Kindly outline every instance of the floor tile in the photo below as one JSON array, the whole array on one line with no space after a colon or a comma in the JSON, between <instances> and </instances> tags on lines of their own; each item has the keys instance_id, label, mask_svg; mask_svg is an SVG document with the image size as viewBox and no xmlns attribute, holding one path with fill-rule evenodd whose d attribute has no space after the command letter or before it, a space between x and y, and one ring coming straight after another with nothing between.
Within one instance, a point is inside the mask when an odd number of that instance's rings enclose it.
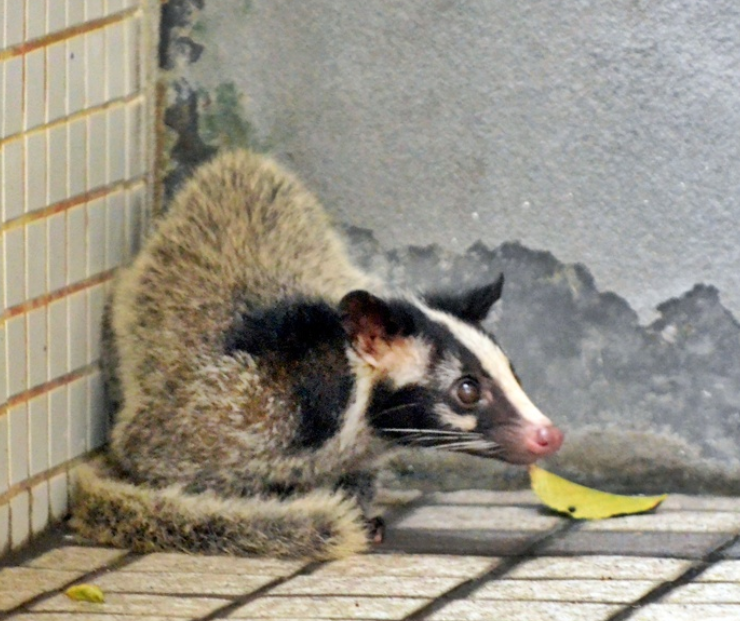
<instances>
[{"instance_id":1,"label":"floor tile","mask_svg":"<svg viewBox=\"0 0 740 621\"><path fill-rule=\"evenodd\" d=\"M677 494L670 494L666 500L661 504L661 510L679 510L702 511L740 512L740 497L710 496L696 496Z\"/></svg>"},{"instance_id":2,"label":"floor tile","mask_svg":"<svg viewBox=\"0 0 740 621\"><path fill-rule=\"evenodd\" d=\"M77 570L87 572L92 571L111 563L128 553L124 550L104 548L77 546L64 546L53 550L27 563L29 567L63 570Z\"/></svg>"},{"instance_id":3,"label":"floor tile","mask_svg":"<svg viewBox=\"0 0 740 621\"><path fill-rule=\"evenodd\" d=\"M26 591L33 588L39 594L46 591L57 589L79 577L84 572L78 571L67 571L21 567L11 567L0 570L0 592Z\"/></svg>"},{"instance_id":4,"label":"floor tile","mask_svg":"<svg viewBox=\"0 0 740 621\"><path fill-rule=\"evenodd\" d=\"M471 556L389 554L372 554L370 555L359 555L327 564L311 574L315 576L362 577L376 575L402 577L456 577L471 578L479 576L498 565L500 559Z\"/></svg>"},{"instance_id":5,"label":"floor tile","mask_svg":"<svg viewBox=\"0 0 740 621\"><path fill-rule=\"evenodd\" d=\"M146 556L126 566L122 571L146 572L178 572L207 574L211 573L226 574L283 576L292 574L308 563L300 561L284 561L273 559L253 557L205 556L171 553L155 553Z\"/></svg>"},{"instance_id":6,"label":"floor tile","mask_svg":"<svg viewBox=\"0 0 740 621\"><path fill-rule=\"evenodd\" d=\"M719 562L705 570L697 579L697 581L708 582L716 581L727 582L740 582L740 561L736 560L727 560Z\"/></svg>"},{"instance_id":7,"label":"floor tile","mask_svg":"<svg viewBox=\"0 0 740 621\"><path fill-rule=\"evenodd\" d=\"M33 612L43 612L87 614L121 614L150 616L191 618L206 615L227 604L228 600L213 598L178 597L154 595L108 593L105 598L105 602L101 604L73 601L65 595L59 595L43 601L31 608ZM85 621L89 618L84 616Z\"/></svg>"},{"instance_id":8,"label":"floor tile","mask_svg":"<svg viewBox=\"0 0 740 621\"><path fill-rule=\"evenodd\" d=\"M408 553L476 555L509 556L520 554L542 536L542 531L509 531L463 530L459 531L435 530L396 529L392 526L387 529L385 541L378 548L382 551L402 551Z\"/></svg>"},{"instance_id":9,"label":"floor tile","mask_svg":"<svg viewBox=\"0 0 740 621\"><path fill-rule=\"evenodd\" d=\"M38 591L30 589L26 590L8 591L0 591L0 612L4 612L14 608L40 594Z\"/></svg>"},{"instance_id":10,"label":"floor tile","mask_svg":"<svg viewBox=\"0 0 740 621\"><path fill-rule=\"evenodd\" d=\"M460 490L449 492L438 492L430 494L427 501L432 504L466 505L541 505L541 501L537 497L531 490L504 491L478 490Z\"/></svg>"},{"instance_id":11,"label":"floor tile","mask_svg":"<svg viewBox=\"0 0 740 621\"><path fill-rule=\"evenodd\" d=\"M519 601L501 602L482 600L461 600L452 602L428 617L428 621L573 621L605 621L610 616L619 610L620 606L601 604L594 604L586 603L580 604L544 602L523 602Z\"/></svg>"},{"instance_id":12,"label":"floor tile","mask_svg":"<svg viewBox=\"0 0 740 621\"><path fill-rule=\"evenodd\" d=\"M706 604L659 604L648 605L630 616L628 621L732 621L740 619L740 605Z\"/></svg>"},{"instance_id":13,"label":"floor tile","mask_svg":"<svg viewBox=\"0 0 740 621\"><path fill-rule=\"evenodd\" d=\"M470 506L444 505L437 506L427 505L417 509L394 524L395 529L404 528L459 531L464 529L485 530L547 530L561 523L564 518L542 513L536 508L513 507L509 506L497 507L472 505Z\"/></svg>"},{"instance_id":14,"label":"floor tile","mask_svg":"<svg viewBox=\"0 0 740 621\"><path fill-rule=\"evenodd\" d=\"M272 619L339 619L346 621L357 619L370 620L400 620L428 603L426 599L403 598L351 597L298 596L294 597L263 597L249 603L230 614L229 619L267 618Z\"/></svg>"},{"instance_id":15,"label":"floor tile","mask_svg":"<svg viewBox=\"0 0 740 621\"><path fill-rule=\"evenodd\" d=\"M88 612L82 617L77 612L69 613L52 613L54 614L28 614L12 615L11 621L163 621L162 615L153 616L149 615L127 614L112 614Z\"/></svg>"},{"instance_id":16,"label":"floor tile","mask_svg":"<svg viewBox=\"0 0 740 621\"><path fill-rule=\"evenodd\" d=\"M516 580L502 579L487 583L473 593L470 597L472 599L548 601L602 603L611 604L626 604L637 600L658 586L661 582L641 580Z\"/></svg>"},{"instance_id":17,"label":"floor tile","mask_svg":"<svg viewBox=\"0 0 740 621\"><path fill-rule=\"evenodd\" d=\"M740 529L740 513L730 512L674 511L660 511L654 514L632 515L611 519L587 522L582 526L582 531L647 531L700 532L734 532Z\"/></svg>"},{"instance_id":18,"label":"floor tile","mask_svg":"<svg viewBox=\"0 0 740 621\"><path fill-rule=\"evenodd\" d=\"M723 551L721 554L722 557L728 559L740 559L740 541L738 541Z\"/></svg>"},{"instance_id":19,"label":"floor tile","mask_svg":"<svg viewBox=\"0 0 740 621\"><path fill-rule=\"evenodd\" d=\"M707 533L644 532L599 532L579 531L570 532L547 543L538 554L608 554L686 558L701 558L726 540L727 534Z\"/></svg>"},{"instance_id":20,"label":"floor tile","mask_svg":"<svg viewBox=\"0 0 740 621\"><path fill-rule=\"evenodd\" d=\"M660 602L686 604L691 603L732 604L740 604L740 583L716 582L709 583L693 583L682 586L667 594Z\"/></svg>"},{"instance_id":21,"label":"floor tile","mask_svg":"<svg viewBox=\"0 0 740 621\"><path fill-rule=\"evenodd\" d=\"M274 580L275 576L266 575L262 576L213 573L209 574L193 573L163 573L119 571L104 575L95 580L95 584L106 592L117 592L140 593L238 596L248 594Z\"/></svg>"},{"instance_id":22,"label":"floor tile","mask_svg":"<svg viewBox=\"0 0 740 621\"><path fill-rule=\"evenodd\" d=\"M690 561L674 559L646 558L623 556L605 556L599 555L573 558L557 557L537 558L515 567L510 573L506 574L506 578L539 579L581 579L604 580L657 580L662 581L675 579L690 566Z\"/></svg>"},{"instance_id":23,"label":"floor tile","mask_svg":"<svg viewBox=\"0 0 740 621\"><path fill-rule=\"evenodd\" d=\"M434 598L439 596L465 581L467 577L416 577L406 576L401 578L392 576L372 575L352 577L330 577L316 574L296 577L271 590L269 595L334 595L412 597Z\"/></svg>"}]
</instances>

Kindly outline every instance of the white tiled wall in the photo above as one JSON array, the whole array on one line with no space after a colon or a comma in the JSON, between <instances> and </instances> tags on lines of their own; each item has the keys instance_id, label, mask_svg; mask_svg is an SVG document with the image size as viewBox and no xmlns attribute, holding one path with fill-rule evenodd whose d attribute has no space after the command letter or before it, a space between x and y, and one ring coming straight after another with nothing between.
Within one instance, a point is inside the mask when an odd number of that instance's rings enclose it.
<instances>
[{"instance_id":1,"label":"white tiled wall","mask_svg":"<svg viewBox=\"0 0 740 621\"><path fill-rule=\"evenodd\" d=\"M147 220L152 175L153 95L153 25L159 3L155 0L0 0L0 553L22 544L67 511L68 473L81 457L104 442L106 433L101 376L97 364L100 353L100 316L113 271L135 252Z\"/></svg>"}]
</instances>

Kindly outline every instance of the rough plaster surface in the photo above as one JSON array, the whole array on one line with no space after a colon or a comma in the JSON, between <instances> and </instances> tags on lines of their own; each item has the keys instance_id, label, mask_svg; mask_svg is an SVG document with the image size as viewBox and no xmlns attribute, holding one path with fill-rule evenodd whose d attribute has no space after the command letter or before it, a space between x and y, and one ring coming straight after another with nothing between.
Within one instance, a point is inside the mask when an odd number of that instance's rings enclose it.
<instances>
[{"instance_id":1,"label":"rough plaster surface","mask_svg":"<svg viewBox=\"0 0 740 621\"><path fill-rule=\"evenodd\" d=\"M574 1L563 5L536 1L476 0L406 0L392 4L379 0L348 4L342 0L207 2L198 24L205 51L192 68L193 80L210 88L231 81L248 97L246 108L260 135L315 188L326 205L344 221L374 230L383 247L435 243L459 252L481 238L491 246L517 239L529 247L550 250L565 261L585 263L603 287L624 296L645 321L654 319L653 306L702 282L716 284L729 308L740 314L740 249L737 220L740 215L740 5L734 0L621 0L617 2Z\"/></svg>"},{"instance_id":2,"label":"rough plaster surface","mask_svg":"<svg viewBox=\"0 0 740 621\"><path fill-rule=\"evenodd\" d=\"M223 146L249 146L272 151L306 181L339 220L355 225L348 232L359 260L394 283L414 288L457 286L506 272L505 299L491 323L536 402L569 434L554 465L588 483L648 492L668 489L736 493L740 486L740 327L728 309L740 312L740 246L737 239L740 114L740 7L729 1L574 3L559 12L542 3L467 2L407 0L392 6L375 0L350 6L335 0L214 3L207 0L170 0L166 5L160 61L168 76L165 118L169 157L165 186L169 194L192 167ZM486 461L439 454L404 453L397 458L389 482L436 486L515 486L524 482L525 472Z\"/></svg>"}]
</instances>

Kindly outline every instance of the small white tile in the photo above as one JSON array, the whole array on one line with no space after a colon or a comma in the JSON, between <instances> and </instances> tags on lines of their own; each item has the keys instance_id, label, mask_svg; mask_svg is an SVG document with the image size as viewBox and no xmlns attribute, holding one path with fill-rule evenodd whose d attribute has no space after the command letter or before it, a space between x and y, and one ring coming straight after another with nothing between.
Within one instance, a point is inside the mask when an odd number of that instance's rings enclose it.
<instances>
[{"instance_id":1,"label":"small white tile","mask_svg":"<svg viewBox=\"0 0 740 621\"><path fill-rule=\"evenodd\" d=\"M142 146L143 118L141 102L133 102L127 106L127 120L126 124L128 161L127 168L127 178L135 178L143 175L146 171L145 155Z\"/></svg>"},{"instance_id":2,"label":"small white tile","mask_svg":"<svg viewBox=\"0 0 740 621\"><path fill-rule=\"evenodd\" d=\"M66 213L59 213L51 216L47 219L48 231L48 288L50 292L54 292L62 288L66 285Z\"/></svg>"},{"instance_id":3,"label":"small white tile","mask_svg":"<svg viewBox=\"0 0 740 621\"><path fill-rule=\"evenodd\" d=\"M32 212L47 206L47 134L44 130L27 135L25 139L26 143L26 212Z\"/></svg>"},{"instance_id":4,"label":"small white tile","mask_svg":"<svg viewBox=\"0 0 740 621\"><path fill-rule=\"evenodd\" d=\"M100 105L105 102L105 88L106 84L105 69L105 47L104 32L102 28L86 33L85 37L86 59L86 103L87 107L92 107ZM92 4L91 0L88 0L87 7Z\"/></svg>"},{"instance_id":5,"label":"small white tile","mask_svg":"<svg viewBox=\"0 0 740 621\"><path fill-rule=\"evenodd\" d=\"M140 61L139 59L141 20L137 17L126 20L126 35L125 48L126 52L125 67L125 93L128 95L138 91L140 88Z\"/></svg>"},{"instance_id":6,"label":"small white tile","mask_svg":"<svg viewBox=\"0 0 740 621\"><path fill-rule=\"evenodd\" d=\"M54 33L64 29L66 26L66 0L48 0L47 15L47 33Z\"/></svg>"},{"instance_id":7,"label":"small white tile","mask_svg":"<svg viewBox=\"0 0 740 621\"><path fill-rule=\"evenodd\" d=\"M80 369L88 363L88 324L87 317L88 313L87 304L87 292L83 290L72 294L68 297L69 311L69 341L68 346L70 359L69 364L70 370Z\"/></svg>"},{"instance_id":8,"label":"small white tile","mask_svg":"<svg viewBox=\"0 0 740 621\"><path fill-rule=\"evenodd\" d=\"M46 85L47 101L47 123L64 117L67 113L67 49L66 42L62 41L46 47L47 61ZM52 0L50 5L56 7L64 5L58 0Z\"/></svg>"},{"instance_id":9,"label":"small white tile","mask_svg":"<svg viewBox=\"0 0 740 621\"><path fill-rule=\"evenodd\" d=\"M103 445L107 439L108 419L108 412L106 411L105 398L101 373L97 371L88 377L89 406L90 417L88 424L88 446L93 450Z\"/></svg>"},{"instance_id":10,"label":"small white tile","mask_svg":"<svg viewBox=\"0 0 740 621\"><path fill-rule=\"evenodd\" d=\"M49 467L53 468L62 464L68 459L69 451L69 403L67 390L67 386L60 386L49 392L49 422L50 436L49 459Z\"/></svg>"},{"instance_id":11,"label":"small white tile","mask_svg":"<svg viewBox=\"0 0 740 621\"><path fill-rule=\"evenodd\" d=\"M49 482L50 511L52 519L57 520L61 519L68 513L68 499L67 474L63 472L51 478Z\"/></svg>"},{"instance_id":12,"label":"small white tile","mask_svg":"<svg viewBox=\"0 0 740 621\"><path fill-rule=\"evenodd\" d=\"M30 495L27 491L23 491L10 500L11 526L11 546L15 548L19 547L27 541L30 535Z\"/></svg>"},{"instance_id":13,"label":"small white tile","mask_svg":"<svg viewBox=\"0 0 740 621\"><path fill-rule=\"evenodd\" d=\"M41 48L25 54L25 73L24 77L25 95L25 121L24 125L25 129L30 129L45 123L45 108L46 104L45 87L46 76L45 49Z\"/></svg>"},{"instance_id":14,"label":"small white tile","mask_svg":"<svg viewBox=\"0 0 740 621\"><path fill-rule=\"evenodd\" d=\"M87 226L86 221L86 206L82 205L71 209L67 212L67 284L70 285L81 281L85 279L87 275L86 230Z\"/></svg>"},{"instance_id":15,"label":"small white tile","mask_svg":"<svg viewBox=\"0 0 740 621\"><path fill-rule=\"evenodd\" d=\"M27 368L26 363L27 357L26 334L26 319L24 315L18 315L7 320L6 325L7 358L8 374L8 395L11 396L21 393L28 388Z\"/></svg>"},{"instance_id":16,"label":"small white tile","mask_svg":"<svg viewBox=\"0 0 740 621\"><path fill-rule=\"evenodd\" d=\"M25 191L23 171L23 150L24 144L22 139L15 139L2 144L2 177L3 181L0 187L2 202L2 221L7 222L22 215L24 211L24 201Z\"/></svg>"},{"instance_id":17,"label":"small white tile","mask_svg":"<svg viewBox=\"0 0 740 621\"><path fill-rule=\"evenodd\" d=\"M0 322L0 404L4 404L7 400L8 396L7 375L7 371L8 367L7 362L6 335L6 326L5 322ZM2 479L0 475L0 483Z\"/></svg>"},{"instance_id":18,"label":"small white tile","mask_svg":"<svg viewBox=\"0 0 740 621\"><path fill-rule=\"evenodd\" d=\"M28 224L26 232L26 254L27 276L27 299L33 299L41 296L46 293L47 244L46 233L46 221L43 219L39 219Z\"/></svg>"},{"instance_id":19,"label":"small white tile","mask_svg":"<svg viewBox=\"0 0 740 621\"><path fill-rule=\"evenodd\" d=\"M105 198L100 198L89 202L87 205L87 276L93 276L103 272L106 268L106 202Z\"/></svg>"},{"instance_id":20,"label":"small white tile","mask_svg":"<svg viewBox=\"0 0 740 621\"><path fill-rule=\"evenodd\" d=\"M740 583L740 560L724 560L710 567L697 578L696 581L717 582L729 582Z\"/></svg>"},{"instance_id":21,"label":"small white tile","mask_svg":"<svg viewBox=\"0 0 740 621\"><path fill-rule=\"evenodd\" d=\"M100 358L101 352L101 327L106 295L104 285L96 285L88 290L88 324L89 328L88 337L88 361L91 363L96 361Z\"/></svg>"},{"instance_id":22,"label":"small white tile","mask_svg":"<svg viewBox=\"0 0 740 621\"><path fill-rule=\"evenodd\" d=\"M49 514L50 510L49 503L49 491L47 481L42 481L33 487L31 491L31 529L34 534L40 533L49 523Z\"/></svg>"},{"instance_id":23,"label":"small white tile","mask_svg":"<svg viewBox=\"0 0 740 621\"><path fill-rule=\"evenodd\" d=\"M0 555L4 554L10 547L10 505L7 503L0 505Z\"/></svg>"},{"instance_id":24,"label":"small white tile","mask_svg":"<svg viewBox=\"0 0 740 621\"><path fill-rule=\"evenodd\" d=\"M4 248L5 242L5 237L1 230L0 233L0 315L4 314L7 307L6 303L5 286L5 252ZM2 362L0 360L0 374L2 374L4 370ZM4 401L2 394L2 390L0 388L0 404ZM0 326L4 325L0 322Z\"/></svg>"},{"instance_id":25,"label":"small white tile","mask_svg":"<svg viewBox=\"0 0 740 621\"><path fill-rule=\"evenodd\" d=\"M69 124L69 179L68 184L69 192L69 196L73 197L85 193L87 186L87 122L85 118L74 121Z\"/></svg>"},{"instance_id":26,"label":"small white tile","mask_svg":"<svg viewBox=\"0 0 740 621\"><path fill-rule=\"evenodd\" d=\"M107 268L111 269L121 265L125 255L126 235L126 196L124 191L119 191L112 194L107 197L107 205L108 209L107 218Z\"/></svg>"},{"instance_id":27,"label":"small white tile","mask_svg":"<svg viewBox=\"0 0 740 621\"><path fill-rule=\"evenodd\" d=\"M48 361L47 347L48 349L46 306L33 309L27 313L28 373L30 388L41 385L49 380L47 367Z\"/></svg>"},{"instance_id":28,"label":"small white tile","mask_svg":"<svg viewBox=\"0 0 740 621\"><path fill-rule=\"evenodd\" d=\"M106 180L107 167L106 156L107 155L106 116L105 111L101 111L89 116L87 120L88 124L87 169L88 167L87 184L88 191L103 186Z\"/></svg>"},{"instance_id":29,"label":"small white tile","mask_svg":"<svg viewBox=\"0 0 740 621\"><path fill-rule=\"evenodd\" d=\"M69 459L71 459L84 454L87 450L87 430L88 406L87 381L85 377L74 380L69 386L70 439L69 437L70 447Z\"/></svg>"},{"instance_id":30,"label":"small white tile","mask_svg":"<svg viewBox=\"0 0 740 621\"><path fill-rule=\"evenodd\" d=\"M54 204L60 202L68 197L68 126L64 123L50 129L48 133L49 143L48 147L49 155L48 169L49 179L49 193L48 200L49 204Z\"/></svg>"},{"instance_id":31,"label":"small white tile","mask_svg":"<svg viewBox=\"0 0 740 621\"><path fill-rule=\"evenodd\" d=\"M68 114L72 114L80 111L85 108L85 99L86 95L85 84L85 68L86 64L85 47L85 39L83 35L78 35L69 39L66 44L66 55L67 63L66 67L67 87L67 96Z\"/></svg>"},{"instance_id":32,"label":"small white tile","mask_svg":"<svg viewBox=\"0 0 740 621\"><path fill-rule=\"evenodd\" d=\"M80 24L85 21L85 8L86 0L67 0L67 25L72 26Z\"/></svg>"},{"instance_id":33,"label":"small white tile","mask_svg":"<svg viewBox=\"0 0 740 621\"><path fill-rule=\"evenodd\" d=\"M10 408L8 415L8 421L10 465L9 482L11 486L15 485L27 479L29 471L29 444L28 440L29 436L28 426L27 407L26 402Z\"/></svg>"},{"instance_id":34,"label":"small white tile","mask_svg":"<svg viewBox=\"0 0 740 621\"><path fill-rule=\"evenodd\" d=\"M123 22L119 22L109 26L105 29L106 47L106 62L107 100L114 100L124 96L126 87L126 72L123 64L126 58L125 39L125 31Z\"/></svg>"},{"instance_id":35,"label":"small white tile","mask_svg":"<svg viewBox=\"0 0 740 621\"><path fill-rule=\"evenodd\" d=\"M3 113L0 119L2 123L1 132L1 136L9 136L17 133L21 131L23 127L23 56L16 56L7 60L2 63L3 70L4 92Z\"/></svg>"},{"instance_id":36,"label":"small white tile","mask_svg":"<svg viewBox=\"0 0 740 621\"><path fill-rule=\"evenodd\" d=\"M30 449L29 462L29 472L32 477L49 469L49 429L48 400L46 394L32 398L28 404L29 430L29 445Z\"/></svg>"},{"instance_id":37,"label":"small white tile","mask_svg":"<svg viewBox=\"0 0 740 621\"><path fill-rule=\"evenodd\" d=\"M108 14L116 13L125 9L126 5L125 0L107 0L107 5L106 10Z\"/></svg>"},{"instance_id":38,"label":"small white tile","mask_svg":"<svg viewBox=\"0 0 740 621\"><path fill-rule=\"evenodd\" d=\"M128 191L126 218L126 250L124 259L127 261L137 254L141 244L142 238L142 226L144 203L144 190L142 186L138 186Z\"/></svg>"},{"instance_id":39,"label":"small white tile","mask_svg":"<svg viewBox=\"0 0 740 621\"><path fill-rule=\"evenodd\" d=\"M46 33L46 26L47 0L26 0L26 35L25 40L27 41L44 36ZM56 0L49 0L53 2Z\"/></svg>"},{"instance_id":40,"label":"small white tile","mask_svg":"<svg viewBox=\"0 0 740 621\"><path fill-rule=\"evenodd\" d=\"M58 378L68 372L68 359L67 342L68 330L67 303L66 299L58 299L49 304L48 310L49 332L49 376L51 380Z\"/></svg>"},{"instance_id":41,"label":"small white tile","mask_svg":"<svg viewBox=\"0 0 740 621\"><path fill-rule=\"evenodd\" d=\"M11 308L25 301L25 276L26 266L25 243L25 227L17 227L4 232L5 270L5 295L7 308Z\"/></svg>"},{"instance_id":42,"label":"small white tile","mask_svg":"<svg viewBox=\"0 0 740 621\"><path fill-rule=\"evenodd\" d=\"M9 441L8 416L4 415L0 417L0 495L5 493L9 487L9 472L10 468Z\"/></svg>"},{"instance_id":43,"label":"small white tile","mask_svg":"<svg viewBox=\"0 0 740 621\"><path fill-rule=\"evenodd\" d=\"M85 20L88 21L102 17L104 14L104 0L87 0L85 3Z\"/></svg>"},{"instance_id":44,"label":"small white tile","mask_svg":"<svg viewBox=\"0 0 740 621\"><path fill-rule=\"evenodd\" d=\"M107 130L108 170L107 179L108 183L114 183L123 180L126 175L127 154L126 135L126 110L122 105L108 110L107 119Z\"/></svg>"},{"instance_id":45,"label":"small white tile","mask_svg":"<svg viewBox=\"0 0 740 621\"><path fill-rule=\"evenodd\" d=\"M10 46L18 44L23 42L25 37L24 28L24 0L6 0L4 9L5 15L5 45Z\"/></svg>"}]
</instances>

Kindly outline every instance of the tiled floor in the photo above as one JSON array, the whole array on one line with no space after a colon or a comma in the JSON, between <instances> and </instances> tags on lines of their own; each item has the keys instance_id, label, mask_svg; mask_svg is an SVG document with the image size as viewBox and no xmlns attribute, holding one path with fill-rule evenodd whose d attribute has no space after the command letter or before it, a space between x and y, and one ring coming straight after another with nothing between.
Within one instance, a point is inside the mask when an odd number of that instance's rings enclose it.
<instances>
[{"instance_id":1,"label":"tiled floor","mask_svg":"<svg viewBox=\"0 0 740 621\"><path fill-rule=\"evenodd\" d=\"M729 621L740 619L740 499L673 496L654 514L587 523L547 514L529 492L470 491L427 495L389 510L387 541L369 554L329 563L170 554L136 555L123 551L84 546L62 533L51 536L34 552L6 558L0 577L0 621L150 621L166 619L296 620L303 619L441 621L624 621ZM84 582L98 585L107 594L104 604L73 602L61 592L70 585Z\"/></svg>"}]
</instances>

